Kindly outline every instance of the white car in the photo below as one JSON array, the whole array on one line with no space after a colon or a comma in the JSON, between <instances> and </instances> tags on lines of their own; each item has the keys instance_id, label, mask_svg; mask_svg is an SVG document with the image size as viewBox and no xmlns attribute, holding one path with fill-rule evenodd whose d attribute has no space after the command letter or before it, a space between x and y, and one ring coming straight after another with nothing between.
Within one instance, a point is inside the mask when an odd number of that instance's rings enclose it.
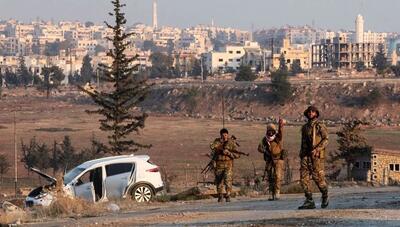
<instances>
[{"instance_id":1,"label":"white car","mask_svg":"<svg viewBox=\"0 0 400 227\"><path fill-rule=\"evenodd\" d=\"M88 161L74 168L64 175L63 179L64 183L63 190L67 195L82 198L91 202L96 202L107 201L110 199L114 199L130 197L138 202L148 202L159 192L163 190L164 185L159 171L159 167L149 161L150 157L146 155L125 155L119 156L109 157ZM36 205L49 206L54 199L56 199L52 191L57 183L56 179L36 169L31 170L46 178L51 184L34 189L28 196L25 201L27 207Z\"/></svg>"}]
</instances>

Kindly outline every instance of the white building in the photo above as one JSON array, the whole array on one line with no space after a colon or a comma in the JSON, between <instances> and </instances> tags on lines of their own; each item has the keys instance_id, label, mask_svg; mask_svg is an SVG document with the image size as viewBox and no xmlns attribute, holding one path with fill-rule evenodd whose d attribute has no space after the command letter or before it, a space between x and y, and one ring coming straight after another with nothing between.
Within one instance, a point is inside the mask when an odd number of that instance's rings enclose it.
<instances>
[{"instance_id":1,"label":"white building","mask_svg":"<svg viewBox=\"0 0 400 227\"><path fill-rule=\"evenodd\" d=\"M357 43L363 43L364 41L364 21L363 17L359 14L356 19L355 23L355 27L356 31L355 36L356 36L355 41Z\"/></svg>"},{"instance_id":2,"label":"white building","mask_svg":"<svg viewBox=\"0 0 400 227\"><path fill-rule=\"evenodd\" d=\"M152 20L153 24L153 28L155 31L158 27L158 18L157 9L158 11L157 6L157 0L153 0L153 15Z\"/></svg>"},{"instance_id":3,"label":"white building","mask_svg":"<svg viewBox=\"0 0 400 227\"><path fill-rule=\"evenodd\" d=\"M228 45L219 52L213 51L210 52L205 55L206 60L205 64L209 72L213 73L218 72L224 72L235 71L239 69L242 64L250 65L254 69L259 63L262 58L262 54L260 46L257 42L252 42L248 41L241 45Z\"/></svg>"},{"instance_id":4,"label":"white building","mask_svg":"<svg viewBox=\"0 0 400 227\"><path fill-rule=\"evenodd\" d=\"M388 33L377 33L369 31L368 32L364 32L364 38L363 36L364 43L377 43L382 44L386 42L387 34Z\"/></svg>"},{"instance_id":5,"label":"white building","mask_svg":"<svg viewBox=\"0 0 400 227\"><path fill-rule=\"evenodd\" d=\"M364 24L365 22L362 16L358 15L355 22L355 33L353 34L352 41L354 43L366 43L383 44L385 43L388 36L388 34L386 33L379 33L373 32L369 30L366 33L364 29Z\"/></svg>"},{"instance_id":6,"label":"white building","mask_svg":"<svg viewBox=\"0 0 400 227\"><path fill-rule=\"evenodd\" d=\"M245 54L245 51L243 46L227 46L220 52L215 52L213 51L207 54L206 55L206 66L209 72L214 73L218 71L222 71L223 72L231 70L236 71L234 70L240 69L239 68L242 63L242 58Z\"/></svg>"},{"instance_id":7,"label":"white building","mask_svg":"<svg viewBox=\"0 0 400 227\"><path fill-rule=\"evenodd\" d=\"M178 41L181 34L181 30L177 28L169 27L163 27L163 28L156 31L153 35L153 40L154 44L160 47L167 47L168 45L168 43L174 43L174 44Z\"/></svg>"},{"instance_id":8,"label":"white building","mask_svg":"<svg viewBox=\"0 0 400 227\"><path fill-rule=\"evenodd\" d=\"M98 46L98 41L96 40L81 40L79 39L75 41L74 40L74 44L75 48L87 50L88 54L93 55L95 52L97 44Z\"/></svg>"}]
</instances>

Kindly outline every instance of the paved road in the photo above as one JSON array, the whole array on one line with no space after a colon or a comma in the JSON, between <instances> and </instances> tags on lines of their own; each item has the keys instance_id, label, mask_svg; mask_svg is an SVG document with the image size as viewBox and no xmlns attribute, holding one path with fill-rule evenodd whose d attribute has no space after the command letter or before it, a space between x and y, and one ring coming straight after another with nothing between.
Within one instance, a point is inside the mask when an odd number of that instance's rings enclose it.
<instances>
[{"instance_id":1,"label":"paved road","mask_svg":"<svg viewBox=\"0 0 400 227\"><path fill-rule=\"evenodd\" d=\"M144 225L155 226L187 226L232 225L236 226L251 225L276 226L400 226L400 187L374 188L353 188L339 188L331 190L331 203L328 209L305 210L301 211L297 210L297 206L301 204L303 200L302 195L284 195L282 200L271 202L263 198L239 198L230 203L219 204L212 200L170 203L155 205L150 208L138 211L131 211L107 215L93 218L73 219L67 219L37 224L31 226L65 226L96 225L100 224L114 226ZM320 206L320 199L316 198L317 206Z\"/></svg>"}]
</instances>

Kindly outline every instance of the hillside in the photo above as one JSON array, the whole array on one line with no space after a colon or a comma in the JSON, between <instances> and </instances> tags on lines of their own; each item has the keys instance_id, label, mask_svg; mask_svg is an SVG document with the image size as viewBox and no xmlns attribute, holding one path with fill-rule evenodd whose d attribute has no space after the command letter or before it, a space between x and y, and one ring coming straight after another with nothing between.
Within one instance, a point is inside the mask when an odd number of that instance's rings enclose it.
<instances>
[{"instance_id":1,"label":"hillside","mask_svg":"<svg viewBox=\"0 0 400 227\"><path fill-rule=\"evenodd\" d=\"M198 84L156 85L143 106L146 111L171 115L184 115L199 118L222 118L222 101L224 96L225 108L225 118L230 119L253 121L269 121L281 115L293 122L303 122L303 110L311 104L319 107L325 120L337 123L353 118L364 119L374 125L398 125L400 121L400 95L397 83L383 84L371 82L355 83L338 82L334 83L293 84L294 89L291 100L285 106L274 103L269 84L238 85L232 84L223 85L219 84L208 84L204 85ZM380 95L373 94L374 90L378 90Z\"/></svg>"}]
</instances>

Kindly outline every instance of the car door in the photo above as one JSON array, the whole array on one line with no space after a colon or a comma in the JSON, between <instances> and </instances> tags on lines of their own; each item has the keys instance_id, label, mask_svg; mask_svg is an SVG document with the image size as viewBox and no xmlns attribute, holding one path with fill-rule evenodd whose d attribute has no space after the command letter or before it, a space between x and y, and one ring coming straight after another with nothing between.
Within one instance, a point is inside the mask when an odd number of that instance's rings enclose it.
<instances>
[{"instance_id":1,"label":"car door","mask_svg":"<svg viewBox=\"0 0 400 227\"><path fill-rule=\"evenodd\" d=\"M107 198L121 198L124 194L126 188L128 184L131 179L133 172L134 174L135 164L133 163L117 163L113 164L110 164L105 166L106 171L106 175L105 184Z\"/></svg>"},{"instance_id":2,"label":"car door","mask_svg":"<svg viewBox=\"0 0 400 227\"><path fill-rule=\"evenodd\" d=\"M93 182L91 178L92 178L93 170L89 170L80 177L78 179L74 185L74 189L75 197L81 198L91 202L94 202L95 200L95 194Z\"/></svg>"}]
</instances>

